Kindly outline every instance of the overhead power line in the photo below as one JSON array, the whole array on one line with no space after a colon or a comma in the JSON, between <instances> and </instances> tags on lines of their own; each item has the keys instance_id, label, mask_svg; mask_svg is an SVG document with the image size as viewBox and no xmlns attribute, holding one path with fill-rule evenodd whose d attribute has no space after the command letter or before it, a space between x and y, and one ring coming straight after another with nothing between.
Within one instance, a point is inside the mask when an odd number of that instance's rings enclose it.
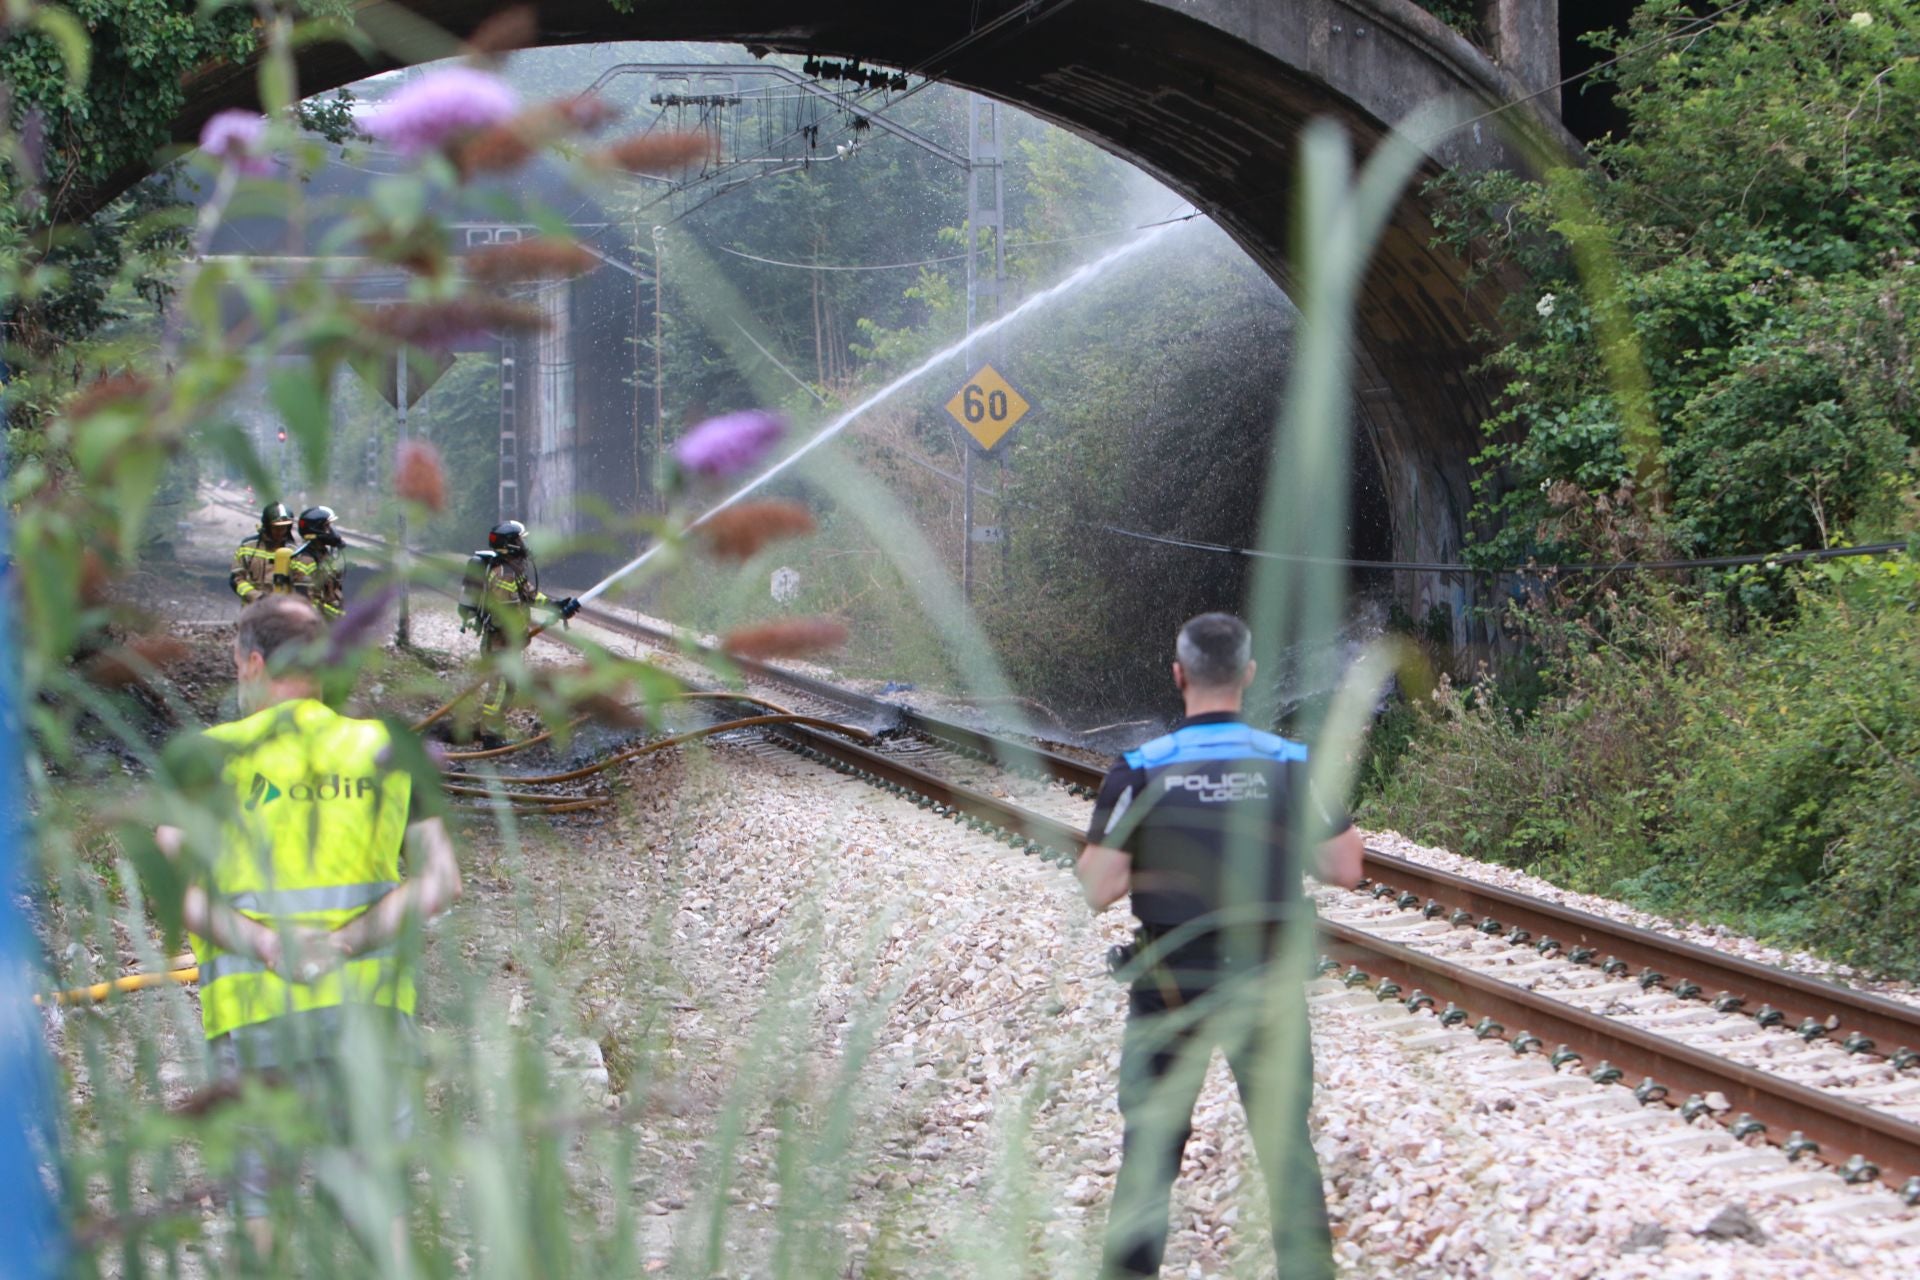
<instances>
[{"instance_id":1,"label":"overhead power line","mask_svg":"<svg viewBox=\"0 0 1920 1280\"><path fill-rule=\"evenodd\" d=\"M782 260L755 254L725 246L717 246L721 252L750 261L778 267L807 270L850 272L880 271L923 267L963 260L968 254L961 253L905 262L878 264L829 264ZM1200 211L1129 227L1066 237L1007 243L1007 253L1012 254L1025 249L1055 246L1110 238L1191 220L1204 216Z\"/></svg>"},{"instance_id":2,"label":"overhead power line","mask_svg":"<svg viewBox=\"0 0 1920 1280\"><path fill-rule=\"evenodd\" d=\"M850 272L870 272L922 267L962 260L970 255L963 253L906 262L879 264L832 264L789 261L766 257L723 246L717 246L721 252L750 261L777 267L821 271Z\"/></svg>"},{"instance_id":3,"label":"overhead power line","mask_svg":"<svg viewBox=\"0 0 1920 1280\"><path fill-rule=\"evenodd\" d=\"M1903 553L1910 548L1905 540L1859 546L1671 560L1534 564L1493 568L1454 562L1391 561L1303 556L1181 538L1126 529L1110 524L1099 524L1098 529L1125 538L1217 554L1337 567L1488 576L1543 577L1558 574L1593 574L1786 564Z\"/></svg>"}]
</instances>

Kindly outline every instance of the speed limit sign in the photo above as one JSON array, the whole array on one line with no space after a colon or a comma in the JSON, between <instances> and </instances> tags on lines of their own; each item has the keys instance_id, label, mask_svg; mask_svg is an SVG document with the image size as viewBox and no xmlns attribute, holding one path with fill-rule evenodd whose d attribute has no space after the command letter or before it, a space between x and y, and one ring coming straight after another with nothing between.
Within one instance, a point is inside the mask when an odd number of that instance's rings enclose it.
<instances>
[{"instance_id":1,"label":"speed limit sign","mask_svg":"<svg viewBox=\"0 0 1920 1280\"><path fill-rule=\"evenodd\" d=\"M982 450L991 451L1031 409L1031 404L1006 378L990 365L983 365L966 379L957 393L945 405L946 410L971 436Z\"/></svg>"}]
</instances>

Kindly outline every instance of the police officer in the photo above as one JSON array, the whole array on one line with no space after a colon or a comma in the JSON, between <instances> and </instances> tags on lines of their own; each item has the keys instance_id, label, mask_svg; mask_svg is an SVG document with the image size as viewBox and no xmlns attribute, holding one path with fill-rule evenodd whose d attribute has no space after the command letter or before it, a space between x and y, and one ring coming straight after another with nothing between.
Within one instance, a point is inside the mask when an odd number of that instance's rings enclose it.
<instances>
[{"instance_id":1,"label":"police officer","mask_svg":"<svg viewBox=\"0 0 1920 1280\"><path fill-rule=\"evenodd\" d=\"M294 517L284 503L277 502L263 508L257 532L242 542L236 550L229 579L231 588L244 604L250 604L268 594L287 594L293 592L295 575L305 571L293 565Z\"/></svg>"},{"instance_id":2,"label":"police officer","mask_svg":"<svg viewBox=\"0 0 1920 1280\"><path fill-rule=\"evenodd\" d=\"M296 597L272 596L242 613L234 650L243 719L204 732L218 764L226 816L217 839L191 850L183 828L162 825L155 838L166 855L185 864L184 918L198 958L202 1023L216 1069L228 1081L264 1071L292 1080L344 1132L339 1047L347 1038L385 1050L387 1065L413 1061L414 976L393 945L410 923L431 918L460 896L460 873L446 828L413 791L411 777L392 763L389 730L379 722L347 719L316 699L316 686L299 664L323 625L313 606ZM251 1144L236 1161L237 1207L256 1250L269 1251L267 1149ZM410 1089L394 1089L392 1137L404 1140L411 1123ZM402 848L411 855L417 875L402 880Z\"/></svg>"},{"instance_id":3,"label":"police officer","mask_svg":"<svg viewBox=\"0 0 1920 1280\"><path fill-rule=\"evenodd\" d=\"M300 546L294 557L294 589L312 602L326 619L337 618L344 610L344 541L334 526L335 512L325 505L306 508L299 516L297 529Z\"/></svg>"},{"instance_id":4,"label":"police officer","mask_svg":"<svg viewBox=\"0 0 1920 1280\"><path fill-rule=\"evenodd\" d=\"M489 532L487 550L474 553L469 559L460 611L464 629L475 629L480 635L482 656L524 649L529 640L532 607L543 606L555 610L560 621L572 618L581 607L574 597L551 599L539 590L537 570L527 544L525 525L514 519L495 525ZM482 703L482 716L492 731L503 727L503 711L509 683L503 679L492 685Z\"/></svg>"},{"instance_id":5,"label":"police officer","mask_svg":"<svg viewBox=\"0 0 1920 1280\"><path fill-rule=\"evenodd\" d=\"M1140 925L1120 1071L1123 1153L1103 1256L1106 1277L1158 1275L1168 1234L1168 1201L1212 1048L1222 1046L1236 1078L1268 1186L1281 1277L1332 1277L1331 1243L1320 1176L1306 1124L1313 1084L1303 994L1275 987L1269 969L1284 930L1312 927L1300 874L1349 887L1360 880L1362 841L1344 814L1319 805L1306 783L1307 748L1244 723L1241 703L1255 673L1248 627L1232 615L1211 612L1192 619L1178 633L1172 675L1187 711L1171 732L1127 754L1104 779L1078 870L1089 903L1099 912L1128 894ZM1302 828L1313 831L1311 865L1298 858L1293 836Z\"/></svg>"}]
</instances>

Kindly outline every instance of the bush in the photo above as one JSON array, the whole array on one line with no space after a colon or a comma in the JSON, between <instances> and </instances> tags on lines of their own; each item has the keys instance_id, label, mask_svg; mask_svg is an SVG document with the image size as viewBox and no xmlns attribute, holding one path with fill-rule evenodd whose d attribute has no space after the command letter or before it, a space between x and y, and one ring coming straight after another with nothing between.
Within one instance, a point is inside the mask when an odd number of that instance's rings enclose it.
<instances>
[{"instance_id":1,"label":"bush","mask_svg":"<svg viewBox=\"0 0 1920 1280\"><path fill-rule=\"evenodd\" d=\"M1361 805L1362 820L1470 854L1517 866L1585 891L1613 893L1660 909L1724 920L1772 938L1886 971L1920 975L1911 932L1920 897L1913 832L1920 827L1920 557L1835 561L1802 574L1792 621L1739 637L1714 627L1694 600L1651 588L1608 602L1602 627L1580 627L1557 653L1546 627L1532 626L1549 693L1530 713L1513 708L1490 681L1465 692L1443 684L1427 704L1376 731L1408 738L1391 772L1376 773Z\"/></svg>"},{"instance_id":2,"label":"bush","mask_svg":"<svg viewBox=\"0 0 1920 1280\"><path fill-rule=\"evenodd\" d=\"M1674 787L1675 839L1666 856L1698 867L1693 895L1702 910L1722 901L1729 910L1761 920L1796 941L1823 944L1834 953L1874 965L1920 973L1912 945L1912 922L1920 901L1920 880L1914 876L1913 836L1920 786L1920 560L1910 557L1831 564L1811 575L1795 622L1746 643L1728 682L1698 690L1686 734L1696 746L1695 766Z\"/></svg>"}]
</instances>

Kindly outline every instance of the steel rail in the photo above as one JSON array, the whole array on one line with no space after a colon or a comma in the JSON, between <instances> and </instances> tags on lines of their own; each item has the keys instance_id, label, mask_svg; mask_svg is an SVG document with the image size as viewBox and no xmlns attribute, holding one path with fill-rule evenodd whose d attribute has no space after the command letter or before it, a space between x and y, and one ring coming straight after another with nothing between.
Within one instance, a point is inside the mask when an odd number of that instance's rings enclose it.
<instances>
[{"instance_id":1,"label":"steel rail","mask_svg":"<svg viewBox=\"0 0 1920 1280\"><path fill-rule=\"evenodd\" d=\"M1901 1193L1910 1203L1920 1199L1920 1127L1879 1111L1696 1049L1683 1043L1483 975L1339 923L1323 920L1318 923L1330 951L1374 976L1399 982L1403 991L1421 990L1515 1031L1578 1047L1583 1063L1607 1061L1625 1073L1654 1080L1668 1092L1642 1100L1678 1104L1675 1095L1720 1093L1730 1105L1717 1119L1736 1124L1745 1116L1761 1122L1770 1140L1781 1144L1798 1132L1820 1145L1816 1154L1851 1180L1868 1180L1857 1157L1871 1163L1880 1178L1906 1181ZM772 731L806 754L903 794L911 792L932 802L945 815L968 820L1065 863L1084 842L1077 829L919 770L885 754L802 727L785 725ZM1546 1049L1523 1041L1518 1053Z\"/></svg>"},{"instance_id":2,"label":"steel rail","mask_svg":"<svg viewBox=\"0 0 1920 1280\"><path fill-rule=\"evenodd\" d=\"M1672 994L1688 981L1700 989L1684 993L1711 1000L1730 995L1747 1002L1742 1012L1758 1015L1764 1007L1775 1008L1791 1026L1814 1024L1829 1032L1852 1030L1873 1040L1872 1051L1883 1056L1910 1045L1920 1045L1920 1010L1896 1001L1695 944L1368 849L1364 873L1374 884L1474 915L1482 932L1496 935L1522 928L1536 940L1552 939L1569 959L1579 954L1583 962L1601 964L1614 957L1651 975Z\"/></svg>"},{"instance_id":3,"label":"steel rail","mask_svg":"<svg viewBox=\"0 0 1920 1280\"><path fill-rule=\"evenodd\" d=\"M1756 1017L1771 1009L1794 1028L1816 1023L1830 1034L1856 1033L1872 1043L1854 1051L1889 1057L1908 1047L1920 1049L1920 1010L1893 1000L1535 898L1367 848L1362 869L1370 885L1391 887L1441 906L1443 917L1509 936L1516 930L1560 943L1565 956L1598 965L1614 958L1656 976L1670 993L1709 1000L1731 997ZM1102 782L1102 771L1060 754L977 729L945 721L762 662L737 657L728 659L748 674L879 715L892 715L899 728L986 760L1058 781L1091 796ZM667 630L594 608L581 611L596 623L669 646L693 643Z\"/></svg>"},{"instance_id":4,"label":"steel rail","mask_svg":"<svg viewBox=\"0 0 1920 1280\"><path fill-rule=\"evenodd\" d=\"M1517 1053L1544 1051L1546 1041L1565 1041L1586 1061L1597 1058L1664 1087L1660 1097L1671 1105L1674 1091L1724 1095L1729 1105L1719 1118L1751 1117L1774 1142L1799 1131L1820 1145L1817 1155L1852 1180L1905 1179L1902 1197L1920 1203L1920 1125L1493 978L1337 922L1319 921L1330 951L1363 972L1482 1015L1488 1035L1516 1028ZM1452 901L1463 925L1477 912L1502 932L1558 930L1568 955L1605 945L1613 955L1673 979L1723 974L1747 993L1798 1008L1813 1000L1847 1010L1855 1025L1908 1032L1920 1026L1920 1017L1896 1003L1720 953L1370 850L1366 870L1377 891ZM927 772L887 754L801 724L769 725L770 736L810 757L903 795L1055 861L1069 862L1085 841L1076 828ZM834 701L895 717L899 727L995 761L1024 763L1072 785L1089 786L1097 771L1063 756L900 708L816 679L729 654L737 669ZM642 639L680 647L689 641L666 630L593 608L581 611L590 621Z\"/></svg>"},{"instance_id":5,"label":"steel rail","mask_svg":"<svg viewBox=\"0 0 1920 1280\"><path fill-rule=\"evenodd\" d=\"M1439 904L1443 917L1508 937L1523 929L1537 943L1550 937L1568 958L1599 965L1613 958L1654 976L1672 994L1712 1001L1726 997L1752 1015L1832 1034L1855 1033L1854 1051L1919 1064L1901 1051L1920 1048L1920 1009L1819 978L1768 965L1498 887L1367 848L1362 870L1368 882ZM673 630L632 619L599 606L587 606L579 615L597 624L657 644L723 657L747 674L864 711L898 729L1011 769L1048 777L1091 797L1102 780L1101 770L1043 748L931 716L761 661L725 654Z\"/></svg>"},{"instance_id":6,"label":"steel rail","mask_svg":"<svg viewBox=\"0 0 1920 1280\"><path fill-rule=\"evenodd\" d=\"M941 815L974 822L978 826L1011 840L1017 848L1029 849L1053 860L1070 861L1084 840L1077 828L925 771L890 755L808 727L793 723L771 726L767 735L808 755L902 794L910 793L929 802Z\"/></svg>"},{"instance_id":7,"label":"steel rail","mask_svg":"<svg viewBox=\"0 0 1920 1280\"><path fill-rule=\"evenodd\" d=\"M1731 1119L1743 1112L1764 1123L1769 1139L1780 1142L1796 1130L1820 1143L1823 1162L1839 1164L1835 1157L1864 1156L1887 1180L1920 1178L1920 1126L1798 1083L1705 1052L1659 1034L1595 1014L1447 962L1343 924L1321 920L1331 956L1351 962L1368 974L1396 982L1409 994L1415 989L1500 1023L1500 1032L1529 1033L1547 1042L1562 1041L1582 1052L1584 1066L1604 1059L1631 1075L1647 1076L1674 1093L1723 1093L1730 1105L1724 1114Z\"/></svg>"},{"instance_id":8,"label":"steel rail","mask_svg":"<svg viewBox=\"0 0 1920 1280\"><path fill-rule=\"evenodd\" d=\"M1871 1163L1882 1178L1907 1180L1901 1194L1911 1202L1920 1199L1920 1127L1879 1111L1696 1049L1683 1043L1483 975L1338 922L1319 921L1330 952L1410 993L1416 988L1515 1031L1576 1046L1584 1063L1605 1061L1666 1087L1665 1102L1677 1104L1674 1093L1722 1094L1730 1105L1718 1119L1734 1124L1744 1115L1760 1122L1771 1141L1784 1142L1795 1132L1808 1135L1843 1176L1862 1181L1866 1171L1853 1156ZM980 827L1065 864L1085 841L1076 828L919 770L881 752L799 726L779 726L771 731L804 754L894 791L924 797L944 816L973 820ZM1523 1043L1516 1053L1546 1049Z\"/></svg>"},{"instance_id":9,"label":"steel rail","mask_svg":"<svg viewBox=\"0 0 1920 1280\"><path fill-rule=\"evenodd\" d=\"M584 606L577 616L619 632L668 647L694 649L707 656L722 658L744 673L846 706L853 706L902 732L914 734L1018 771L1038 774L1090 793L1096 791L1103 776L1100 770L1059 754L1006 737L942 720L805 674L788 671L761 660L728 654L673 630L628 618L597 605Z\"/></svg>"}]
</instances>

